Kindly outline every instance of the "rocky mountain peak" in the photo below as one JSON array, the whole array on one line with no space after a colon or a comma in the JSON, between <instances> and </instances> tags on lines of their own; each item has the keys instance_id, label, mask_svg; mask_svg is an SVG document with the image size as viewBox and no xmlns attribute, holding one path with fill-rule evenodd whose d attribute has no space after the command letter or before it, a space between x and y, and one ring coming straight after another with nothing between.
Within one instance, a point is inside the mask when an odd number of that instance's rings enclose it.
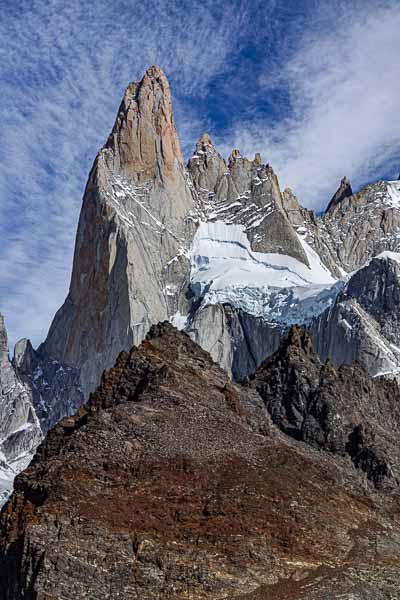
<instances>
[{"instance_id":1,"label":"rocky mountain peak","mask_svg":"<svg viewBox=\"0 0 400 600\"><path fill-rule=\"evenodd\" d=\"M126 177L139 183L155 180L174 175L177 165L183 167L184 161L174 121L170 87L166 76L159 67L153 66L147 70L142 80L129 83L120 106L114 126L105 147L111 149L113 153L113 167L119 171Z\"/></svg>"},{"instance_id":2,"label":"rocky mountain peak","mask_svg":"<svg viewBox=\"0 0 400 600\"><path fill-rule=\"evenodd\" d=\"M206 145L212 145L212 142L210 137L208 133L204 133L199 140L199 143Z\"/></svg>"},{"instance_id":3,"label":"rocky mountain peak","mask_svg":"<svg viewBox=\"0 0 400 600\"><path fill-rule=\"evenodd\" d=\"M36 367L35 362L35 353L31 343L29 339L23 338L17 342L14 349L14 353L13 362L18 371L22 373L29 373L33 371Z\"/></svg>"},{"instance_id":4,"label":"rocky mountain peak","mask_svg":"<svg viewBox=\"0 0 400 600\"><path fill-rule=\"evenodd\" d=\"M228 168L224 159L218 152L212 143L210 136L205 132L196 143L195 151L188 162L188 169L191 175L194 185L202 200L203 204L207 204L208 200L212 200L216 194L220 183L226 174Z\"/></svg>"},{"instance_id":5,"label":"rocky mountain peak","mask_svg":"<svg viewBox=\"0 0 400 600\"><path fill-rule=\"evenodd\" d=\"M343 365L337 369L330 363L323 365L314 351L309 334L295 326L276 352L260 366L252 378L251 382L263 399L274 422L286 433L315 447L342 455L349 455L355 466L364 472L376 488L392 488L398 486L399 476L398 450L395 433L391 440L383 430L389 420L391 432L400 431L400 390L397 382L371 379L359 364ZM392 456L397 466L390 465Z\"/></svg>"},{"instance_id":6,"label":"rocky mountain peak","mask_svg":"<svg viewBox=\"0 0 400 600\"><path fill-rule=\"evenodd\" d=\"M255 155L253 162L255 165L260 166L261 166L262 162L261 155L259 152L256 152Z\"/></svg>"},{"instance_id":7,"label":"rocky mountain peak","mask_svg":"<svg viewBox=\"0 0 400 600\"><path fill-rule=\"evenodd\" d=\"M239 150L237 149L233 149L231 152L230 157L229 155L228 163L234 162L237 159L243 158Z\"/></svg>"},{"instance_id":8,"label":"rocky mountain peak","mask_svg":"<svg viewBox=\"0 0 400 600\"><path fill-rule=\"evenodd\" d=\"M327 213L336 206L340 204L343 199L353 195L352 187L349 181L345 175L341 180L340 185L338 189L330 201L326 210Z\"/></svg>"},{"instance_id":9,"label":"rocky mountain peak","mask_svg":"<svg viewBox=\"0 0 400 600\"><path fill-rule=\"evenodd\" d=\"M53 322L45 346L46 355L81 370L82 390L87 394L95 387L104 368L111 366L119 352L142 340L152 324L184 313L187 302L185 291L190 267L188 252L195 228L195 192L185 167L173 116L170 86L162 70L151 66L140 81L133 82L128 86L120 106L114 127L104 148L99 151L85 191L78 227L69 295Z\"/></svg>"}]
</instances>

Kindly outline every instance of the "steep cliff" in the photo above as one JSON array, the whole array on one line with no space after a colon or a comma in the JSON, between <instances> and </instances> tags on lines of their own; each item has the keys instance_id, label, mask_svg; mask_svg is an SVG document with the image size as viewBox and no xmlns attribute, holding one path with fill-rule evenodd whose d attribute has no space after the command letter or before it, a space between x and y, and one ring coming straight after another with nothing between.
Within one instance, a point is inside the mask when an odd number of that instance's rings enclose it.
<instances>
[{"instance_id":1,"label":"steep cliff","mask_svg":"<svg viewBox=\"0 0 400 600\"><path fill-rule=\"evenodd\" d=\"M86 395L97 385L103 369L112 365L119 352L141 341L152 323L169 318L179 311L184 312L186 304L185 293L190 267L187 255L193 233L191 213L194 209L194 197L184 164L173 117L169 84L163 72L158 67L151 67L140 82L133 82L127 88L112 132L106 144L97 156L86 187L77 233L71 286L67 299L54 318L44 349L47 355L80 370L83 390Z\"/></svg>"},{"instance_id":2,"label":"steep cliff","mask_svg":"<svg viewBox=\"0 0 400 600\"><path fill-rule=\"evenodd\" d=\"M396 374L400 372L400 331L399 327L400 313L400 253L385 252L373 259L351 277L332 306L320 315L311 325L311 330L315 347L323 360L330 358L335 365L356 361L363 365L371 375L384 374Z\"/></svg>"}]
</instances>

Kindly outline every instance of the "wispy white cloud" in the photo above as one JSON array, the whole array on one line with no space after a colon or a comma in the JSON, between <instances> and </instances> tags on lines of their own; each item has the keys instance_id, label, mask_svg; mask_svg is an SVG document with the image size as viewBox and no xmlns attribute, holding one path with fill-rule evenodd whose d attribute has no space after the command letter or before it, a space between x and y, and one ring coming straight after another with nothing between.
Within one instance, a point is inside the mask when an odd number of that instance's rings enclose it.
<instances>
[{"instance_id":1,"label":"wispy white cloud","mask_svg":"<svg viewBox=\"0 0 400 600\"><path fill-rule=\"evenodd\" d=\"M359 183L393 167L399 145L399 79L396 75L396 62L400 47L400 8L398 3L363 0L329 2L268 0L238 3L219 3L209 0L194 4L181 1L98 0L90 3L79 0L25 0L2 7L0 27L1 100L0 107L0 308L5 314L12 341L27 335L37 344L44 338L52 317L65 298L68 288L76 226L86 177L97 151L108 136L126 83L141 76L150 64L162 65L172 84L176 117L184 148L188 151L204 129L215 135L227 153L234 145L246 153L262 150L265 159L272 163L285 185L291 185L305 204L320 207L328 200L343 173Z\"/></svg>"},{"instance_id":2,"label":"wispy white cloud","mask_svg":"<svg viewBox=\"0 0 400 600\"><path fill-rule=\"evenodd\" d=\"M260 77L259 102L278 88L286 90L291 110L286 118L274 122L260 120L258 115L251 115L247 122L243 118L234 125L229 140L225 139L226 151L233 145L249 155L260 149L264 158L273 165L284 186L291 186L304 204L318 210L325 207L343 175L347 175L356 187L385 173L396 177L400 166L400 121L398 117L400 102L400 79L398 75L398 57L400 53L400 4L396 2L365 2L321 4L309 27L297 32L299 37L296 49L278 71L276 62L271 69L267 63Z\"/></svg>"}]
</instances>

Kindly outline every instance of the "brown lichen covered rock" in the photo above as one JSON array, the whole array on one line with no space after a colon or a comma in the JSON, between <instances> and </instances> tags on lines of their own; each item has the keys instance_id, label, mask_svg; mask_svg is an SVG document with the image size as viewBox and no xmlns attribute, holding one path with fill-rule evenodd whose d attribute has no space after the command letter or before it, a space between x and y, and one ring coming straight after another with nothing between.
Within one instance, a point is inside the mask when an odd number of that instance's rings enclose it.
<instances>
[{"instance_id":1,"label":"brown lichen covered rock","mask_svg":"<svg viewBox=\"0 0 400 600\"><path fill-rule=\"evenodd\" d=\"M0 600L107 598L128 600L253 598L301 600L345 598L372 599L395 598L400 580L398 496L395 491L377 491L347 455L318 450L281 432L271 421L267 405L251 382L236 386L189 337L165 323L155 327L140 346L120 355L114 368L104 374L101 385L77 415L62 422L50 433L29 469L16 479L14 493L1 514L0 553ZM302 387L308 371L312 388L317 367L308 339L295 329L279 360L292 360L291 378ZM363 447L364 430L354 440L354 446ZM266 384L267 369L254 380ZM271 365L272 375L280 367Z\"/></svg>"}]
</instances>

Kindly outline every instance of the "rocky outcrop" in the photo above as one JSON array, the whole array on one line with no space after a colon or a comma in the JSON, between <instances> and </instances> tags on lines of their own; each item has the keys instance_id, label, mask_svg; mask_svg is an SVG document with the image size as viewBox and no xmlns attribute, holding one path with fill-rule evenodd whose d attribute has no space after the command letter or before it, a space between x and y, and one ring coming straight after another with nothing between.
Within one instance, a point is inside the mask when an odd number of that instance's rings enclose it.
<instances>
[{"instance_id":1,"label":"rocky outcrop","mask_svg":"<svg viewBox=\"0 0 400 600\"><path fill-rule=\"evenodd\" d=\"M400 526L392 510L397 497L388 490L378 492L355 462L332 451L319 451L285 434L272 424L266 406L280 426L266 394L268 382L277 381L275 406L291 401L285 392L292 385L297 403L300 392L307 400L317 369L321 369L304 335L295 331L281 351L281 360L290 360L290 370L281 372L276 359L269 369L260 369L254 381L244 386L233 385L225 374L186 334L178 332L167 323L153 328L141 346L120 355L114 368L104 374L101 385L86 407L51 431L28 470L17 478L14 493L1 514L0 545L0 600L98 597L145 600L186 597L211 599L235 597L304 600L339 599L350 590L355 598L379 600L397 593L400 577L399 552ZM356 429L350 443L365 465L382 460L376 455L369 462L364 451L372 447L365 429ZM340 373L330 373L323 387L329 394L328 378L344 396L336 402L347 419L345 405L350 395ZM397 424L397 416L385 428L389 441ZM378 389L360 373L358 383L367 384L372 394ZM361 424L370 418L361 414L364 403L353 413ZM321 444L339 444L329 433ZM378 396L376 410L385 407ZM393 469L398 456L389 456ZM365 398L361 389L353 400ZM399 394L394 386L385 391Z\"/></svg>"},{"instance_id":2,"label":"rocky outcrop","mask_svg":"<svg viewBox=\"0 0 400 600\"><path fill-rule=\"evenodd\" d=\"M380 181L368 185L358 193L352 194L351 186L347 178L343 178L340 186L323 215L318 217L300 205L290 190L285 190L284 197L286 214L297 232L304 236L304 240L312 247L334 276L339 278L360 268L372 258L385 251L399 252L400 248L400 185L394 181Z\"/></svg>"},{"instance_id":3,"label":"rocky outcrop","mask_svg":"<svg viewBox=\"0 0 400 600\"><path fill-rule=\"evenodd\" d=\"M397 442L400 426L400 390L397 382L381 379L371 380L363 368L356 364L351 366L343 365L337 371L329 361L323 365L313 349L310 334L295 325L277 352L265 361L251 379L251 384L260 394L272 419L284 432L317 448L341 455L349 455L356 467L366 472L368 478L378 487L397 487L400 476L400 452Z\"/></svg>"},{"instance_id":4,"label":"rocky outcrop","mask_svg":"<svg viewBox=\"0 0 400 600\"><path fill-rule=\"evenodd\" d=\"M372 258L385 251L399 252L400 248L400 186L395 182L379 181L369 185L358 193L348 196L344 194L340 201L330 206L319 222L320 236L325 237L327 243L336 257L337 264L347 273L351 273L365 264Z\"/></svg>"},{"instance_id":5,"label":"rocky outcrop","mask_svg":"<svg viewBox=\"0 0 400 600\"><path fill-rule=\"evenodd\" d=\"M233 150L227 164L212 144L211 140L206 133L196 145L195 152L188 162L188 169L199 197L202 218L209 221L221 220L228 224L242 224L253 251L259 252L284 254L295 258L308 266L308 259L298 238L285 213L278 180L271 166L263 163L258 153L252 161L242 156L238 150Z\"/></svg>"},{"instance_id":6,"label":"rocky outcrop","mask_svg":"<svg viewBox=\"0 0 400 600\"><path fill-rule=\"evenodd\" d=\"M158 67L150 67L141 82L134 82L128 86L112 132L105 146L97 156L86 187L77 233L72 278L68 297L54 319L44 346L45 355L80 370L82 386L85 396L97 385L103 369L112 365L119 352L141 341L152 323L169 318L178 312L185 312L186 301L185 294L190 267L187 255L194 228L193 222L194 196L184 165L172 113L170 88L166 77Z\"/></svg>"},{"instance_id":7,"label":"rocky outcrop","mask_svg":"<svg viewBox=\"0 0 400 600\"><path fill-rule=\"evenodd\" d=\"M321 314L312 324L311 330L316 350L323 360L330 358L335 365L357 361L372 375L396 373L400 371L400 333L399 324L400 314L399 310L400 302L400 258L397 254L385 253L373 259L364 267L354 274L340 293L332 307Z\"/></svg>"},{"instance_id":8,"label":"rocky outcrop","mask_svg":"<svg viewBox=\"0 0 400 600\"><path fill-rule=\"evenodd\" d=\"M43 431L46 432L62 419L75 413L84 402L84 397L80 385L80 377L79 370L47 357L42 348L38 351L34 350L29 340L23 339L16 343L14 351L13 365L21 381L30 389L33 405Z\"/></svg>"},{"instance_id":9,"label":"rocky outcrop","mask_svg":"<svg viewBox=\"0 0 400 600\"><path fill-rule=\"evenodd\" d=\"M84 400L79 385L79 372L48 358L33 349L29 340L20 340L15 347L13 361L9 357L7 335L2 314L0 314L0 507L12 490L14 477L30 463L38 445L46 432L65 416L74 414Z\"/></svg>"},{"instance_id":10,"label":"rocky outcrop","mask_svg":"<svg viewBox=\"0 0 400 600\"><path fill-rule=\"evenodd\" d=\"M328 212L334 208L341 203L344 199L349 197L353 195L352 187L349 181L346 176L341 179L340 185L338 189L330 201L327 207L326 212Z\"/></svg>"},{"instance_id":11,"label":"rocky outcrop","mask_svg":"<svg viewBox=\"0 0 400 600\"><path fill-rule=\"evenodd\" d=\"M3 317L0 313L0 507L12 489L12 481L16 474L27 466L32 458L37 446L42 438L42 432L33 406L30 388L23 383L15 371L9 357L7 335Z\"/></svg>"}]
</instances>

